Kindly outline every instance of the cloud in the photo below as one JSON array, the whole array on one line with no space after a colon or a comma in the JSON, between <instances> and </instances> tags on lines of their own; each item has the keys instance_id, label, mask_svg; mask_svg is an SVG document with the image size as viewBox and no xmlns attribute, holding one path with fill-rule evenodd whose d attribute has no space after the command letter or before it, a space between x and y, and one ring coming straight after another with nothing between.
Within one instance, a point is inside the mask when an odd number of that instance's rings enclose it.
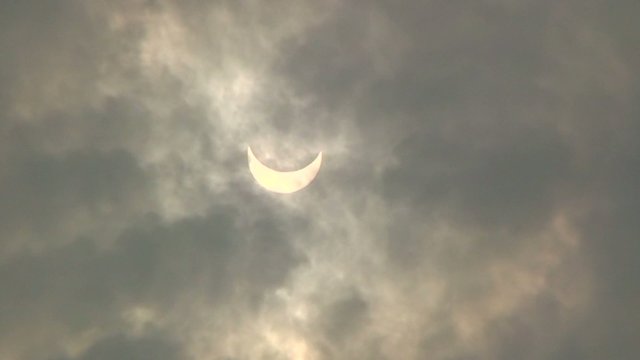
<instances>
[{"instance_id":1,"label":"cloud","mask_svg":"<svg viewBox=\"0 0 640 360\"><path fill-rule=\"evenodd\" d=\"M8 55L0 58L0 303L0 357L20 359L184 358L259 359L634 359L640 351L634 337L639 320L630 314L638 296L637 227L638 126L638 53L633 43L639 30L634 19L640 8L632 1L621 2L615 10L593 1L372 2L367 3L278 1L265 4L258 2L145 1L96 3L69 0L57 3L7 2L0 5L0 44ZM311 186L287 197L266 193L254 185L245 165L247 144L267 164L285 169L300 166L323 150L323 167Z\"/></svg>"},{"instance_id":2,"label":"cloud","mask_svg":"<svg viewBox=\"0 0 640 360\"><path fill-rule=\"evenodd\" d=\"M114 337L102 341L96 344L84 354L81 358L83 360L122 359L142 360L145 359L161 359L165 360L174 359L180 359L185 356L172 344L165 342L161 339L137 339L133 340L122 337Z\"/></svg>"}]
</instances>

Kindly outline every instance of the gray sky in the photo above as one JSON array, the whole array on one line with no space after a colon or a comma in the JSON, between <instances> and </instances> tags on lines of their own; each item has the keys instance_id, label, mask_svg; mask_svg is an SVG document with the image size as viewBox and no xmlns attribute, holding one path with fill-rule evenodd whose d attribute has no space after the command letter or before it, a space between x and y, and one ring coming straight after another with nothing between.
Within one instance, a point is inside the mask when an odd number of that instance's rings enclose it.
<instances>
[{"instance_id":1,"label":"gray sky","mask_svg":"<svg viewBox=\"0 0 640 360\"><path fill-rule=\"evenodd\" d=\"M170 359L271 360L380 359L477 360L545 359L564 360L638 359L639 355L640 247L640 163L639 2L582 0L278 1L56 1L6 0L0 3L0 354L0 359L37 360ZM303 191L285 196L267 192L255 184L247 168L247 145L269 166L285 170L301 167L322 151L325 159L317 179Z\"/></svg>"}]
</instances>

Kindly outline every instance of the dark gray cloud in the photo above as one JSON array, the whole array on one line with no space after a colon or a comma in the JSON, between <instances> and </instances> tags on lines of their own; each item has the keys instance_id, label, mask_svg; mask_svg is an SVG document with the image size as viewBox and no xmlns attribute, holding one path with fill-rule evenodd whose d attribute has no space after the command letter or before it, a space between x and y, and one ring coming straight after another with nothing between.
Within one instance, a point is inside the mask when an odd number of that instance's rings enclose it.
<instances>
[{"instance_id":1,"label":"dark gray cloud","mask_svg":"<svg viewBox=\"0 0 640 360\"><path fill-rule=\"evenodd\" d=\"M5 330L16 329L41 321L34 313L47 311L55 324L42 323L54 332L56 323L73 334L97 326L108 332L118 328L120 322L136 322L136 308L165 317L172 313L186 311L201 297L221 306L238 306L248 313L257 311L264 291L282 283L290 270L301 260L286 242L283 233L273 224L261 222L253 226L245 226L240 233L231 214L236 212L232 209L224 213L216 213L167 225L161 224L153 217L133 228L125 230L115 244L104 250L88 239L38 255L22 256L2 264L0 282L5 290L1 296L3 307L2 316ZM15 343L6 347L21 346L24 341L10 337ZM243 303L233 304L233 297L242 297ZM37 345L39 339L32 339Z\"/></svg>"},{"instance_id":2,"label":"dark gray cloud","mask_svg":"<svg viewBox=\"0 0 640 360\"><path fill-rule=\"evenodd\" d=\"M101 341L90 348L81 358L83 360L103 360L114 359L143 360L160 359L164 360L181 359L186 356L175 345L167 342L162 339L147 338L139 339L128 339L122 336L118 336Z\"/></svg>"},{"instance_id":3,"label":"dark gray cloud","mask_svg":"<svg viewBox=\"0 0 640 360\"><path fill-rule=\"evenodd\" d=\"M165 1L68 2L4 1L0 10L0 150L0 357L15 359L496 359L636 359L639 318L632 313L639 296L638 210L640 104L637 2L624 0L613 8L596 1L519 1L337 2ZM288 196L275 196L256 188L246 168L245 150L248 144L270 165L292 170L323 150L325 157L319 176L308 189Z\"/></svg>"}]
</instances>

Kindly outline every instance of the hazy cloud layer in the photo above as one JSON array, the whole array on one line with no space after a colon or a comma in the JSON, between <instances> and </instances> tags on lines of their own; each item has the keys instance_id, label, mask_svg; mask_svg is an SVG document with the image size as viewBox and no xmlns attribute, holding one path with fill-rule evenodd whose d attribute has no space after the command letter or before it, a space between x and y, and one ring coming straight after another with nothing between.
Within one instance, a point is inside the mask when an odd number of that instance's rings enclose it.
<instances>
[{"instance_id":1,"label":"hazy cloud layer","mask_svg":"<svg viewBox=\"0 0 640 360\"><path fill-rule=\"evenodd\" d=\"M640 299L640 226L636 218L640 210L640 115L638 2L631 0L608 4L596 1L296 1L4 1L0 6L0 281L0 359L437 359L637 359L640 319L633 310ZM247 144L266 164L286 170L297 168L323 150L325 161L317 179L300 193L284 196L267 193L252 182L246 163Z\"/></svg>"}]
</instances>

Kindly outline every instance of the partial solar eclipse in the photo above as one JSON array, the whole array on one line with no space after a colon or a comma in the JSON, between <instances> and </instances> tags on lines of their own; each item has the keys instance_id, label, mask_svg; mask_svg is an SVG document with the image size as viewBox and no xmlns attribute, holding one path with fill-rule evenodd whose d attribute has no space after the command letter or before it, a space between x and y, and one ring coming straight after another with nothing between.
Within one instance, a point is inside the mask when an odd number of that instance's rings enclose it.
<instances>
[{"instance_id":1,"label":"partial solar eclipse","mask_svg":"<svg viewBox=\"0 0 640 360\"><path fill-rule=\"evenodd\" d=\"M279 171L269 168L258 160L253 153L249 146L247 150L248 156L248 163L250 171L258 184L264 188L270 191L283 194L293 193L302 189L309 185L317 175L321 166L322 158L322 152L319 153L314 160L305 167L301 169L293 171Z\"/></svg>"}]
</instances>

